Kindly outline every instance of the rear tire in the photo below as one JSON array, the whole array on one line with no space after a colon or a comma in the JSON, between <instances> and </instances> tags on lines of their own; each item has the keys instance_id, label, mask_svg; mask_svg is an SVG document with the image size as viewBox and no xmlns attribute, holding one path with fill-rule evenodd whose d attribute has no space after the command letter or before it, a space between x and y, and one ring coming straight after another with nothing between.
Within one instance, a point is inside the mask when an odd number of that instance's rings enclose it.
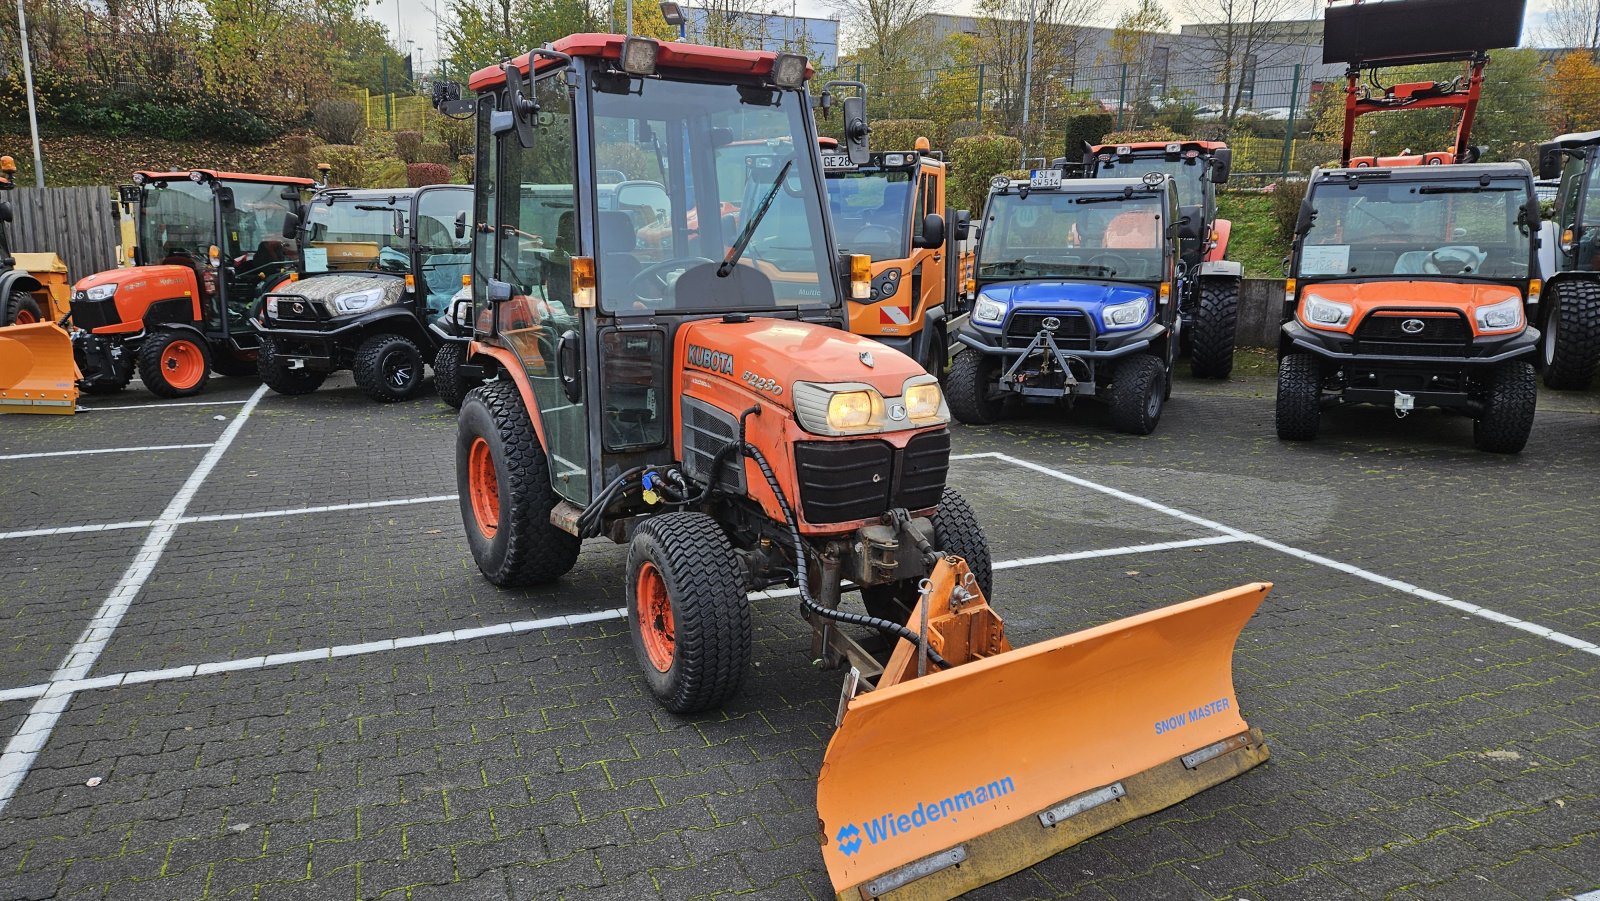
<instances>
[{"instance_id":1,"label":"rear tire","mask_svg":"<svg viewBox=\"0 0 1600 901\"><path fill-rule=\"evenodd\" d=\"M576 562L581 544L577 537L552 525L549 515L560 500L553 487L547 458L516 386L507 379L488 382L468 394L459 413L456 455L459 500L469 547L480 570L491 583L501 586L524 586L552 582L569 571Z\"/></svg>"},{"instance_id":2,"label":"rear tire","mask_svg":"<svg viewBox=\"0 0 1600 901\"><path fill-rule=\"evenodd\" d=\"M144 340L138 351L137 364L140 377L148 390L159 397L174 398L198 395L205 389L210 370L210 353L206 342L191 332L168 328L155 331Z\"/></svg>"},{"instance_id":3,"label":"rear tire","mask_svg":"<svg viewBox=\"0 0 1600 901\"><path fill-rule=\"evenodd\" d=\"M1549 290L1547 302L1552 306L1545 322L1545 332L1541 337L1541 352L1543 356L1544 382L1550 388L1560 390L1584 390L1589 387L1600 364L1600 283L1574 280L1559 282Z\"/></svg>"},{"instance_id":4,"label":"rear tire","mask_svg":"<svg viewBox=\"0 0 1600 901\"><path fill-rule=\"evenodd\" d=\"M1530 435L1535 415L1537 396L1537 377L1531 363L1513 361L1495 365L1488 377L1482 412L1474 421L1474 445L1485 452L1512 454L1522 451Z\"/></svg>"},{"instance_id":5,"label":"rear tire","mask_svg":"<svg viewBox=\"0 0 1600 901\"><path fill-rule=\"evenodd\" d=\"M36 299L27 291L17 290L12 293L6 303L3 317L0 317L0 326L37 323L45 320L43 311Z\"/></svg>"},{"instance_id":6,"label":"rear tire","mask_svg":"<svg viewBox=\"0 0 1600 901\"><path fill-rule=\"evenodd\" d=\"M1293 353L1282 358L1278 377L1275 420L1278 438L1287 441L1310 441L1316 437L1319 429L1321 408L1322 372L1320 359L1311 354Z\"/></svg>"},{"instance_id":7,"label":"rear tire","mask_svg":"<svg viewBox=\"0 0 1600 901\"><path fill-rule=\"evenodd\" d=\"M358 349L353 370L356 382L370 397L381 402L397 402L415 397L423 388L425 360L421 351L414 342L400 335L384 333L368 337Z\"/></svg>"},{"instance_id":8,"label":"rear tire","mask_svg":"<svg viewBox=\"0 0 1600 901\"><path fill-rule=\"evenodd\" d=\"M328 373L306 369L290 369L287 361L277 355L271 338L263 338L257 361L257 371L260 378L269 388L280 394L294 396L312 393L324 383Z\"/></svg>"},{"instance_id":9,"label":"rear tire","mask_svg":"<svg viewBox=\"0 0 1600 901\"><path fill-rule=\"evenodd\" d=\"M638 527L628 549L626 594L630 632L645 680L652 694L672 713L691 714L720 706L738 691L750 666L753 650L753 627L742 567L727 537L714 520L702 513L679 512L654 516Z\"/></svg>"},{"instance_id":10,"label":"rear tire","mask_svg":"<svg viewBox=\"0 0 1600 901\"><path fill-rule=\"evenodd\" d=\"M1121 432L1137 435L1149 435L1156 429L1163 411L1166 396L1165 385L1169 374L1159 358L1140 353L1121 361L1113 371L1109 395L1109 406L1113 426Z\"/></svg>"},{"instance_id":11,"label":"rear tire","mask_svg":"<svg viewBox=\"0 0 1600 901\"><path fill-rule=\"evenodd\" d=\"M998 359L973 349L964 349L957 354L946 378L945 395L952 414L962 423L972 425L987 425L998 421L1005 416L1005 397L991 398L988 394L999 378Z\"/></svg>"},{"instance_id":12,"label":"rear tire","mask_svg":"<svg viewBox=\"0 0 1600 901\"><path fill-rule=\"evenodd\" d=\"M467 344L454 341L446 341L439 349L433 362L434 382L436 391L441 399L450 406L459 409L467 393L481 383L481 380L466 380L460 371L466 360Z\"/></svg>"},{"instance_id":13,"label":"rear tire","mask_svg":"<svg viewBox=\"0 0 1600 901\"><path fill-rule=\"evenodd\" d=\"M1234 365L1240 286L1239 280L1214 278L1201 281L1190 346L1191 373L1197 378L1228 379Z\"/></svg>"},{"instance_id":14,"label":"rear tire","mask_svg":"<svg viewBox=\"0 0 1600 901\"><path fill-rule=\"evenodd\" d=\"M992 561L986 536L970 506L956 490L945 487L939 506L933 517L935 550L945 554L954 554L964 559L986 598L992 598ZM905 625L918 599L920 580L911 579L883 585L865 586L860 589L864 607L869 615Z\"/></svg>"}]
</instances>

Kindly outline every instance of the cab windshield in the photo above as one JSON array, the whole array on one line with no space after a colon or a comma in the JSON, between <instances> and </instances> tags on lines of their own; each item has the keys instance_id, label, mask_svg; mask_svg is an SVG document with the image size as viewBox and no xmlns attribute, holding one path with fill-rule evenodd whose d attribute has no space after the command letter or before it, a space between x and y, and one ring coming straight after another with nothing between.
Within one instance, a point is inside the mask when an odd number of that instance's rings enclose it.
<instances>
[{"instance_id":1,"label":"cab windshield","mask_svg":"<svg viewBox=\"0 0 1600 901\"><path fill-rule=\"evenodd\" d=\"M216 225L211 186L196 183L185 178L147 185L141 200L138 241L145 254L147 264L174 262L197 264L207 259L210 246L215 242Z\"/></svg>"},{"instance_id":2,"label":"cab windshield","mask_svg":"<svg viewBox=\"0 0 1600 901\"><path fill-rule=\"evenodd\" d=\"M620 183L597 187L598 287L601 308L620 315L697 310L757 310L821 308L838 305L838 291L829 275L835 266L825 233L812 152L796 152L796 139L807 136L803 93L728 84L708 84L596 74L593 98L595 167L621 173Z\"/></svg>"},{"instance_id":3,"label":"cab windshield","mask_svg":"<svg viewBox=\"0 0 1600 901\"><path fill-rule=\"evenodd\" d=\"M1498 279L1527 277L1533 228L1526 217L1530 186L1517 178L1491 179L1484 185L1476 176L1470 180L1415 182L1360 181L1355 185L1328 181L1315 186L1311 199L1313 220L1302 244L1298 273L1303 276L1367 276L1400 275Z\"/></svg>"},{"instance_id":4,"label":"cab windshield","mask_svg":"<svg viewBox=\"0 0 1600 901\"><path fill-rule=\"evenodd\" d=\"M1204 162L1198 158L1188 159L1170 159L1163 157L1134 158L1128 157L1099 163L1099 177L1140 178L1151 171L1171 176L1178 190L1178 201L1181 206L1200 206L1204 204L1204 187L1202 178L1206 170Z\"/></svg>"},{"instance_id":5,"label":"cab windshield","mask_svg":"<svg viewBox=\"0 0 1600 901\"><path fill-rule=\"evenodd\" d=\"M901 259L909 255L907 229L913 197L911 172L907 170L842 171L827 173L830 213L840 248L851 253L867 254L876 259Z\"/></svg>"},{"instance_id":6,"label":"cab windshield","mask_svg":"<svg viewBox=\"0 0 1600 901\"><path fill-rule=\"evenodd\" d=\"M1019 192L990 195L978 253L977 272L979 278L1024 278L1072 276L1131 281L1155 281L1163 278L1162 203L1168 195L1154 192L1113 195L1032 191L1025 197Z\"/></svg>"}]
</instances>

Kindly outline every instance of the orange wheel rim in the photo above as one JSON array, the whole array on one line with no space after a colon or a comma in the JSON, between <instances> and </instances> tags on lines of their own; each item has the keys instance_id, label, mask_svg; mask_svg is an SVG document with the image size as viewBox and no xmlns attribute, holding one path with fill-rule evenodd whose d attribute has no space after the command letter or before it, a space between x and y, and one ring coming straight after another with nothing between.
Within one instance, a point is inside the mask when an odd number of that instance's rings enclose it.
<instances>
[{"instance_id":1,"label":"orange wheel rim","mask_svg":"<svg viewBox=\"0 0 1600 901\"><path fill-rule=\"evenodd\" d=\"M675 654L675 634L672 608L665 583L659 570L652 562L644 561L636 581L636 600L640 633L643 646L651 664L659 671L665 673L671 668Z\"/></svg>"},{"instance_id":2,"label":"orange wheel rim","mask_svg":"<svg viewBox=\"0 0 1600 901\"><path fill-rule=\"evenodd\" d=\"M498 531L499 508L498 481L492 453L488 443L483 437L476 437L470 447L468 464L469 484L469 498L477 528L485 539L493 539Z\"/></svg>"},{"instance_id":3,"label":"orange wheel rim","mask_svg":"<svg viewBox=\"0 0 1600 901\"><path fill-rule=\"evenodd\" d=\"M32 324L39 321L34 315L32 311L27 309L19 309L14 318L14 324Z\"/></svg>"},{"instance_id":4,"label":"orange wheel rim","mask_svg":"<svg viewBox=\"0 0 1600 901\"><path fill-rule=\"evenodd\" d=\"M180 390L194 387L203 377L205 370L204 357L199 347L190 340L175 340L163 349L161 357L161 365L165 378L172 387Z\"/></svg>"}]
</instances>

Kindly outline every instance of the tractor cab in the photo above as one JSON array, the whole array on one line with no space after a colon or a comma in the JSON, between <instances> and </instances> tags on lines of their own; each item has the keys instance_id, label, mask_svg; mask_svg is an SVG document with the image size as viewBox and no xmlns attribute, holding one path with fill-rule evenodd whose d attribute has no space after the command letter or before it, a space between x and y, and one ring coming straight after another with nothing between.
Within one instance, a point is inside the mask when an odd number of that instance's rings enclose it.
<instances>
[{"instance_id":1,"label":"tractor cab","mask_svg":"<svg viewBox=\"0 0 1600 901\"><path fill-rule=\"evenodd\" d=\"M928 372L942 376L948 356L948 328L964 312L961 288L962 241L967 239L969 216L966 210L948 211L945 206L947 167L925 139L918 139L916 149L907 151L873 151L865 163L857 165L833 138L821 138L820 143L832 224L843 252L869 255L873 260L870 297L849 303L850 330L896 348L922 362Z\"/></svg>"},{"instance_id":2,"label":"tractor cab","mask_svg":"<svg viewBox=\"0 0 1600 901\"><path fill-rule=\"evenodd\" d=\"M1540 146L1538 156L1541 182L1555 185L1554 218L1544 222L1540 248L1540 269L1546 285L1537 322L1542 332L1541 350L1544 382L1551 388L1580 390L1588 388L1600 363L1600 178L1596 177L1600 161L1600 131L1562 135Z\"/></svg>"}]
</instances>

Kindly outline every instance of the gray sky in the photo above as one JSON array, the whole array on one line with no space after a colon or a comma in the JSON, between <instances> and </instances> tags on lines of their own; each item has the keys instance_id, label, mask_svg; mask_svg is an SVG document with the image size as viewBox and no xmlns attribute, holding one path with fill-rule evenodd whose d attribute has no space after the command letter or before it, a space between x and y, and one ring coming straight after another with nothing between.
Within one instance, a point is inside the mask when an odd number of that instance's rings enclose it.
<instances>
[{"instance_id":1,"label":"gray sky","mask_svg":"<svg viewBox=\"0 0 1600 901\"><path fill-rule=\"evenodd\" d=\"M398 26L399 44L403 49L415 41L424 69L439 57L433 10L444 11L447 0L377 0L368 10L368 15L386 26L393 37ZM774 10L787 13L792 8L799 15L830 17L832 12L822 0L771 0ZM1524 35L1525 42L1531 39L1544 13L1549 9L1551 0L1528 0L1529 13ZM1111 0L1105 4L1105 13L1102 21L1094 24L1112 25L1125 10L1134 4L1134 0ZM970 12L975 4L970 0L951 0L941 8L953 12ZM1305 0L1306 14L1326 5L1326 0ZM1176 13L1172 0L1162 0L1173 13L1174 21L1183 21ZM655 0L635 0L641 3L649 3Z\"/></svg>"}]
</instances>

